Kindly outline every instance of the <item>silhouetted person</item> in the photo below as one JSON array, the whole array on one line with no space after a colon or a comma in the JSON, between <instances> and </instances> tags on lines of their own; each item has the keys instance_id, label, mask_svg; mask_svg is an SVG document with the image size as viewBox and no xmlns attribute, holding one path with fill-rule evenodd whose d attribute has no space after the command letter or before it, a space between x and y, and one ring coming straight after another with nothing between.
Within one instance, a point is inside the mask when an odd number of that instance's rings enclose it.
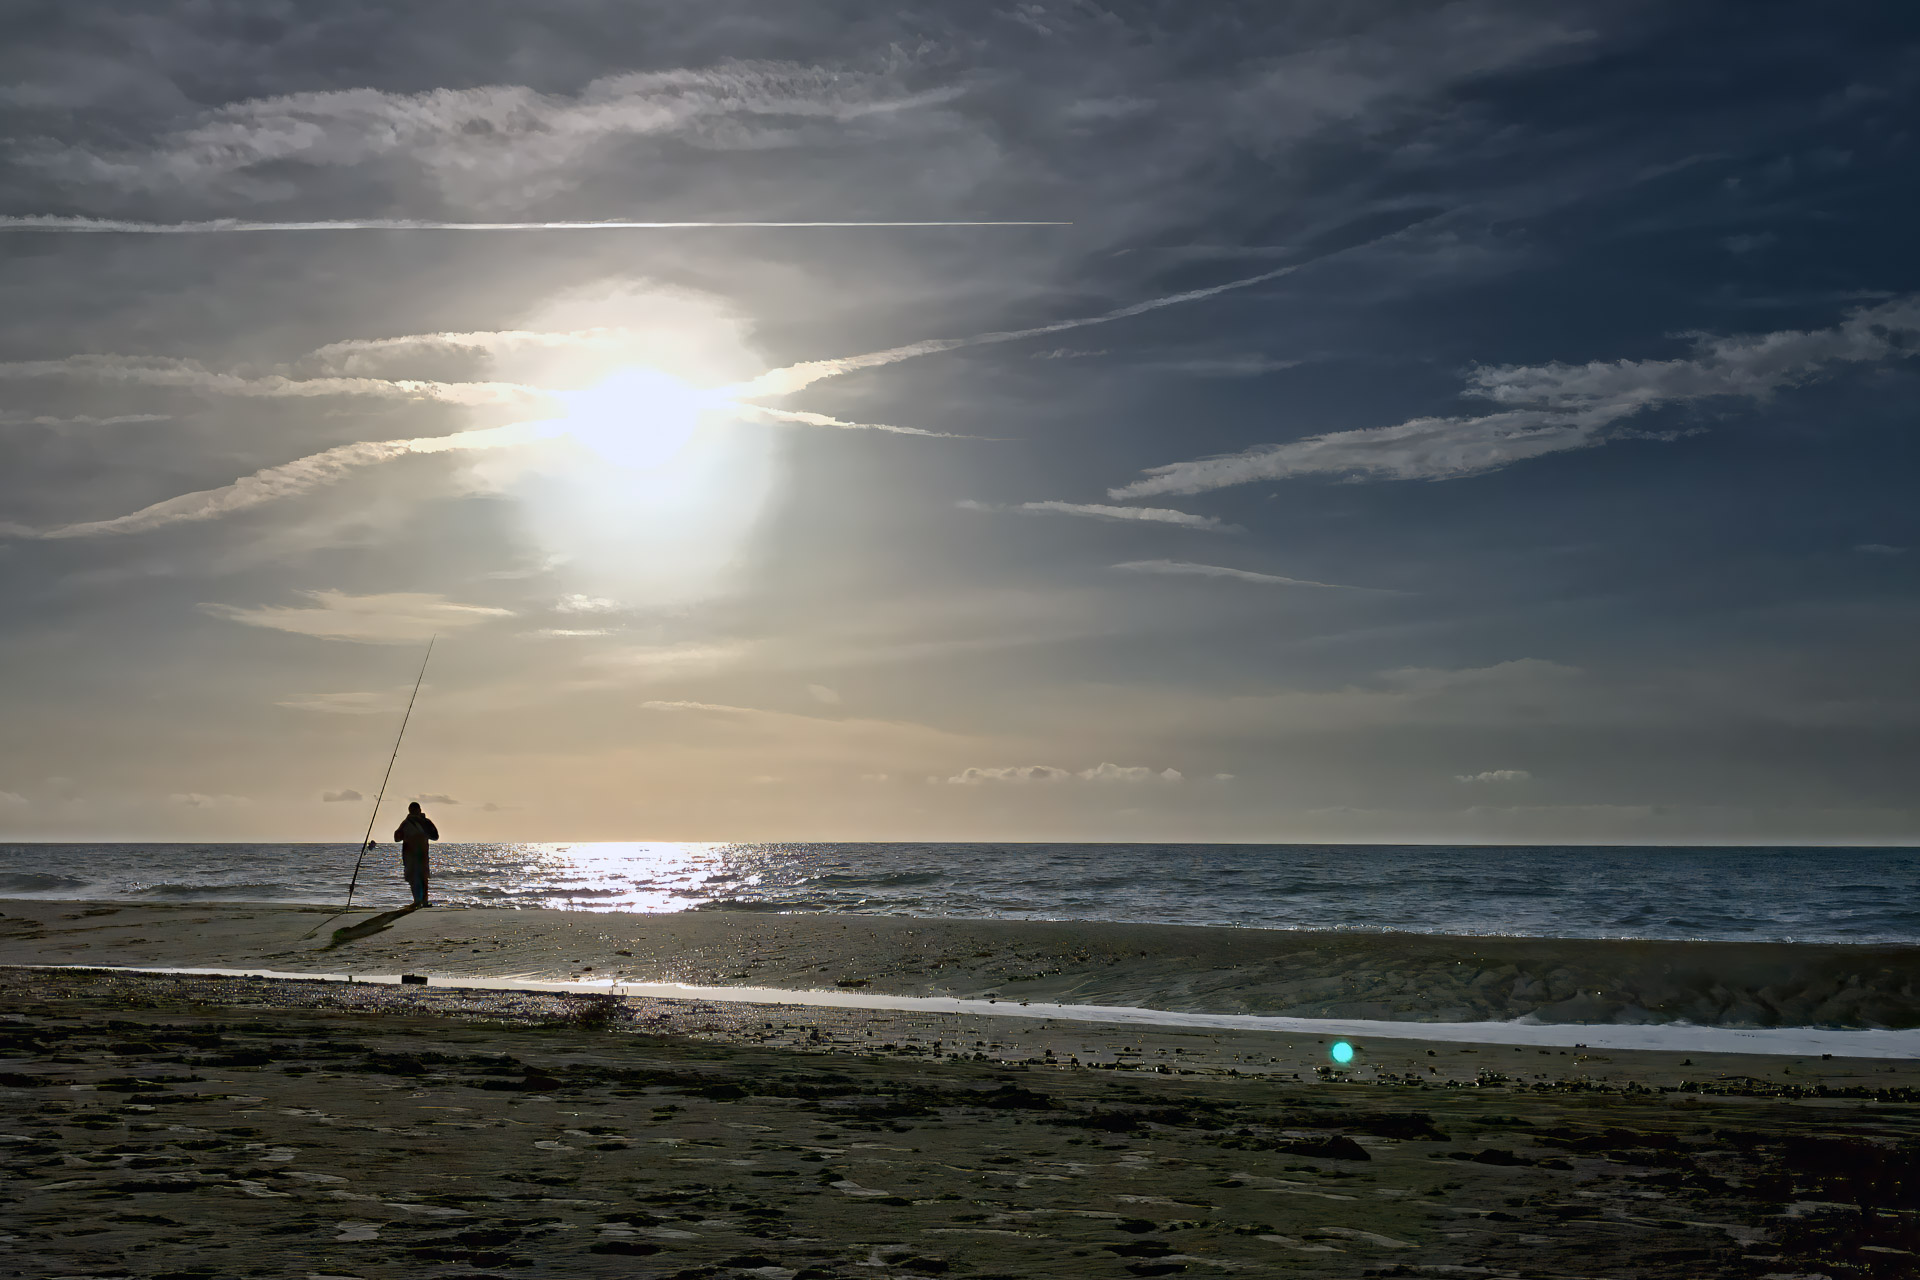
<instances>
[{"instance_id":1,"label":"silhouetted person","mask_svg":"<svg viewBox=\"0 0 1920 1280\"><path fill-rule=\"evenodd\" d=\"M394 833L394 839L402 844L403 873L413 893L413 907L424 907L428 905L429 860L429 842L440 838L437 828L421 809L419 802L410 802L408 814Z\"/></svg>"}]
</instances>

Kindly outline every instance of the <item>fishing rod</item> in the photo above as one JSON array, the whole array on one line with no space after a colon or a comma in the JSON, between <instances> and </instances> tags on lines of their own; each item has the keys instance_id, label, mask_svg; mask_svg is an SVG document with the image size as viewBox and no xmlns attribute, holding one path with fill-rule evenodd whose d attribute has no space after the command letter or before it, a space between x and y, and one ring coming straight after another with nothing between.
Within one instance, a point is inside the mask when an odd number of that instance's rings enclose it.
<instances>
[{"instance_id":1,"label":"fishing rod","mask_svg":"<svg viewBox=\"0 0 1920 1280\"><path fill-rule=\"evenodd\" d=\"M327 917L306 936L310 937L329 921L351 911L351 905L366 852L372 847L371 832L378 819L378 812L391 777L410 717L437 637L437 632L430 640L404 715L375 803L369 816L369 822L360 842L356 862L343 911Z\"/></svg>"},{"instance_id":2,"label":"fishing rod","mask_svg":"<svg viewBox=\"0 0 1920 1280\"><path fill-rule=\"evenodd\" d=\"M410 716L429 661L437 634L430 638L426 653L410 697L396 741L365 832L362 839L343 914L350 909L365 852L371 847L371 832L378 818L378 811L391 776Z\"/></svg>"}]
</instances>

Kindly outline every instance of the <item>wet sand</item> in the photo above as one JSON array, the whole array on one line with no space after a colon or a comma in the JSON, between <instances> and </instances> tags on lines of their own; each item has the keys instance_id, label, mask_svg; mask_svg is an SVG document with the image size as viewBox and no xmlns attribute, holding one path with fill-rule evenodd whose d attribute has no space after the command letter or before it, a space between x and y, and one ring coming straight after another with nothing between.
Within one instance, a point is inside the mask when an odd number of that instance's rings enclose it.
<instances>
[{"instance_id":1,"label":"wet sand","mask_svg":"<svg viewBox=\"0 0 1920 1280\"><path fill-rule=\"evenodd\" d=\"M1920 947L1449 937L1402 934L1315 933L1188 926L701 911L665 915L490 909L366 910L335 919L323 908L222 903L134 905L15 900L0 902L0 962L246 968L299 972L419 973L433 978L506 977L816 989L1126 1006L1178 1011L1448 1022L1529 1019L1552 1023L1645 1023L1684 1020L1706 1026L1920 1027Z\"/></svg>"},{"instance_id":2,"label":"wet sand","mask_svg":"<svg viewBox=\"0 0 1920 1280\"><path fill-rule=\"evenodd\" d=\"M1145 1276L1239 1272L1310 1276L1913 1276L1920 1261L1920 1064L1643 1053L1580 1054L1399 1040L1362 1045L1355 1070L1333 1070L1319 1040L1266 1033L1224 1033L1007 1018L285 981L0 969L0 1142L9 1151L0 1188L0 1276L171 1277L570 1277Z\"/></svg>"}]
</instances>

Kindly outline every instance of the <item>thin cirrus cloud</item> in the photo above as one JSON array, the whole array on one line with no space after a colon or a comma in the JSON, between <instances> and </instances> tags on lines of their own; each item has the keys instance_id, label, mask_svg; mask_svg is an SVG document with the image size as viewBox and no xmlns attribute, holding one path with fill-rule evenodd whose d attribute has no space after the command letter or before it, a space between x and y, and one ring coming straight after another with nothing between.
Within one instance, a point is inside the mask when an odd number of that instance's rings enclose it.
<instances>
[{"instance_id":1,"label":"thin cirrus cloud","mask_svg":"<svg viewBox=\"0 0 1920 1280\"><path fill-rule=\"evenodd\" d=\"M1296 263L1215 285L1146 300L1092 316L1067 319L1024 329L994 331L957 338L931 339L861 355L803 362L763 373L729 389L730 393L745 399L793 393L822 380L870 368L881 367L922 356L977 346L1007 343L1121 320L1255 286L1293 274L1308 264Z\"/></svg>"},{"instance_id":2,"label":"thin cirrus cloud","mask_svg":"<svg viewBox=\"0 0 1920 1280\"><path fill-rule=\"evenodd\" d=\"M326 803L356 802L364 799L363 795L356 790L348 789L321 792L320 800Z\"/></svg>"},{"instance_id":3,"label":"thin cirrus cloud","mask_svg":"<svg viewBox=\"0 0 1920 1280\"><path fill-rule=\"evenodd\" d=\"M220 219L168 223L103 219L57 215L0 216L0 231L9 230L107 234L192 235L238 233L371 230L394 231L510 232L515 231L603 231L649 229L724 229L1036 227L1073 225L1058 220L927 220L905 221L819 220L768 221L620 221L549 221L467 222L383 218L298 221L263 221Z\"/></svg>"},{"instance_id":4,"label":"thin cirrus cloud","mask_svg":"<svg viewBox=\"0 0 1920 1280\"><path fill-rule=\"evenodd\" d=\"M1121 784L1178 783L1185 780L1180 771L1170 768L1157 770L1144 766L1121 766L1106 761L1090 768L1074 771L1046 765L991 767L970 767L943 780L947 785L974 786L1001 784L1021 785L1078 782Z\"/></svg>"},{"instance_id":5,"label":"thin cirrus cloud","mask_svg":"<svg viewBox=\"0 0 1920 1280\"><path fill-rule=\"evenodd\" d=\"M510 610L457 603L432 593L391 593L357 596L331 589L303 593L314 603L307 606L266 606L246 608L214 603L201 605L202 610L216 617L248 625L319 638L378 644L409 644L424 641L436 633L475 626L499 618L513 616Z\"/></svg>"},{"instance_id":6,"label":"thin cirrus cloud","mask_svg":"<svg viewBox=\"0 0 1920 1280\"><path fill-rule=\"evenodd\" d=\"M356 469L409 455L525 444L565 429L550 421L464 431L446 436L347 444L258 471L229 485L167 499L123 516L38 529L16 524L0 524L0 536L54 539L139 533L180 522L212 519L337 482ZM740 401L785 394L842 374L963 347L1001 342L1114 321L1256 285L1294 273L1304 264L1293 264L1216 285L1151 299L1103 313L1023 330L998 331L962 338L932 340L863 355L802 363L767 372L721 393ZM261 381L213 373L190 362L145 360L131 357L77 357L0 367L0 375L31 376L75 371L137 381L153 378L214 390ZM302 385L364 384L368 387L463 387L510 388L516 395L537 390L516 384L396 383L380 379L275 379L266 380L278 389L268 394L303 394ZM871 429L917 435L939 434L912 428L846 422L823 415L757 405L738 405L739 409L783 420L853 429ZM498 403L497 390L489 390L483 403Z\"/></svg>"},{"instance_id":7,"label":"thin cirrus cloud","mask_svg":"<svg viewBox=\"0 0 1920 1280\"><path fill-rule=\"evenodd\" d=\"M1108 491L1114 499L1203 492L1233 485L1311 475L1336 475L1355 480L1445 480L1481 474L1518 461L1607 443L1610 428L1656 407L1721 398L1765 399L1777 391L1830 378L1845 367L1914 356L1920 332L1920 297L1910 296L1856 310L1832 328L1747 335L1695 337L1692 356L1676 359L1485 367L1469 373L1464 394L1505 406L1498 412L1472 417L1423 417L1387 427L1350 430L1149 469L1145 478Z\"/></svg>"},{"instance_id":8,"label":"thin cirrus cloud","mask_svg":"<svg viewBox=\"0 0 1920 1280\"><path fill-rule=\"evenodd\" d=\"M1125 523L1158 523L1202 531L1232 533L1245 532L1241 528L1214 518L1166 508L1132 507L1052 501L1027 502L1009 507L963 499L955 504L961 509L984 512L1007 510L1030 514L1058 514Z\"/></svg>"},{"instance_id":9,"label":"thin cirrus cloud","mask_svg":"<svg viewBox=\"0 0 1920 1280\"><path fill-rule=\"evenodd\" d=\"M295 378L278 374L248 376L208 369L197 361L113 354L92 354L37 361L0 362L0 379L67 378L260 398L305 398L335 396L371 396L408 400L429 400L471 407L518 403L547 394L542 389L514 383L479 381L444 382L428 380L398 380L363 377L333 377Z\"/></svg>"},{"instance_id":10,"label":"thin cirrus cloud","mask_svg":"<svg viewBox=\"0 0 1920 1280\"><path fill-rule=\"evenodd\" d=\"M336 447L291 462L261 469L228 485L169 498L123 516L36 529L16 524L0 524L0 535L53 540L140 533L178 523L208 520L304 493L338 481L359 468L408 455L507 447L540 438L542 424L522 424L455 433L447 436L355 443Z\"/></svg>"},{"instance_id":11,"label":"thin cirrus cloud","mask_svg":"<svg viewBox=\"0 0 1920 1280\"><path fill-rule=\"evenodd\" d=\"M1476 774L1456 775L1456 782L1471 784L1495 784L1525 782L1531 780L1532 776L1528 770L1509 769L1486 770Z\"/></svg>"},{"instance_id":12,"label":"thin cirrus cloud","mask_svg":"<svg viewBox=\"0 0 1920 1280\"><path fill-rule=\"evenodd\" d=\"M225 104L147 146L111 150L79 144L28 151L22 162L67 180L136 189L229 187L244 190L261 185L249 171L262 167L355 168L387 160L421 168L449 192L497 198L504 182L533 196L572 186L571 176L601 145L627 138L674 138L708 150L751 149L781 145L797 119L844 125L862 119L901 117L948 102L964 92L962 85L910 91L890 72L765 61L725 61L712 66L617 74L594 79L573 94L545 93L520 85L497 85L403 93L361 88L292 93Z\"/></svg>"},{"instance_id":13,"label":"thin cirrus cloud","mask_svg":"<svg viewBox=\"0 0 1920 1280\"><path fill-rule=\"evenodd\" d=\"M1380 589L1357 587L1300 579L1216 565L1161 559L1118 563L1111 567L1117 570L1134 573L1182 576L1193 576L1249 582L1261 585L1375 592Z\"/></svg>"}]
</instances>

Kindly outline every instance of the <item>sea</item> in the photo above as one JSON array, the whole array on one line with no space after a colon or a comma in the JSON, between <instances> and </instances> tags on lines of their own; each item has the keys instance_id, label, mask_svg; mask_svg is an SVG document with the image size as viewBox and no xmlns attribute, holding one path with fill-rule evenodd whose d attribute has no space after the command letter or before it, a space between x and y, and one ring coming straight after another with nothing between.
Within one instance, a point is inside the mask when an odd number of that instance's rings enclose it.
<instances>
[{"instance_id":1,"label":"sea","mask_svg":"<svg viewBox=\"0 0 1920 1280\"><path fill-rule=\"evenodd\" d=\"M1428 934L1905 944L1920 943L1920 848L1667 847L1230 844L749 843L598 842L436 844L432 895L441 905L659 913L685 911L842 912L923 917L1090 920L1302 930L1398 931ZM357 849L350 844L0 844L0 898L340 904L354 875ZM353 901L370 908L406 902L395 846L380 845L362 860Z\"/></svg>"}]
</instances>

